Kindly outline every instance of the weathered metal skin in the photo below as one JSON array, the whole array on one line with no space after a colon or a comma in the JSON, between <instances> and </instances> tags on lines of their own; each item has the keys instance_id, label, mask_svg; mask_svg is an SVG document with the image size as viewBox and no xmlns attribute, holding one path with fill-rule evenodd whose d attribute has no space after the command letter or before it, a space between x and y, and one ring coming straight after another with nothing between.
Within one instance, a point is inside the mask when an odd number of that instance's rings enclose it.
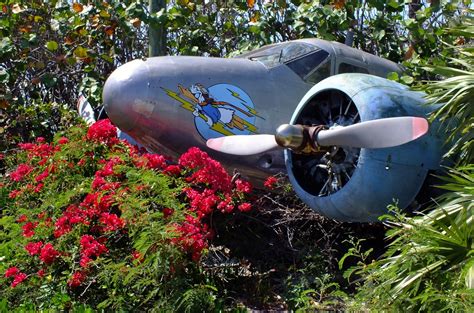
<instances>
[{"instance_id":1,"label":"weathered metal skin","mask_svg":"<svg viewBox=\"0 0 474 313\"><path fill-rule=\"evenodd\" d=\"M367 222L376 221L379 216L387 212L387 206L395 201L400 208L405 208L412 202L419 191L426 177L428 170L439 169L444 139L439 124L435 123L430 125L429 133L414 141L397 147L378 149L361 149L357 165L349 181L338 192L322 197L309 193L301 187L300 182L294 174L293 153L288 150L285 151L285 159L288 175L295 191L302 200L319 213L341 221L350 221ZM329 90L340 90L349 96L358 109L362 121L399 116L413 116L426 117L433 107L424 106L423 94L411 91L405 86L382 78L363 74L340 74L326 79L315 86L303 97L291 119L291 125L300 117L301 112L310 100L321 92Z\"/></svg>"},{"instance_id":2,"label":"weathered metal skin","mask_svg":"<svg viewBox=\"0 0 474 313\"><path fill-rule=\"evenodd\" d=\"M298 102L314 84L304 80L284 63L268 66L243 54L237 58L213 58L178 56L157 57L132 61L117 68L106 81L103 94L104 107L109 117L119 128L145 147L153 151L175 157L186 151L189 147L196 146L204 150L224 164L231 172L235 169L254 182L261 183L268 176L285 170L284 153L279 149L244 158L224 154L207 149L204 138L197 132L196 118L190 112L183 109L179 101L167 94L167 90L176 92L180 97L185 98L177 89L179 84L186 88L198 82L208 88L221 84L230 84L239 88L246 93L254 104L254 109L262 116L255 119L254 124L260 134L268 133L273 134L278 126L289 121ZM290 44L307 44L327 52L328 56L325 62L331 66L328 75L337 75L341 61L354 64L374 75L386 76L388 72L401 70L395 63L382 59L339 43L315 39L305 39L292 42L272 45L274 47ZM319 70L320 66L314 69Z\"/></svg>"},{"instance_id":3,"label":"weathered metal skin","mask_svg":"<svg viewBox=\"0 0 474 313\"><path fill-rule=\"evenodd\" d=\"M198 146L230 167L238 168L251 178L260 177L285 170L283 155L279 150L243 159L238 157L226 155L208 150L204 140L196 130L194 115L180 107L179 103L167 95L164 88L175 91L178 85L189 86L198 82L209 86L221 83L231 82L249 94L258 112L262 112L262 117L254 121L259 133L273 133L278 125L289 121L295 105L288 105L301 97L311 87L290 71L285 72L285 76L277 73L282 70L277 68L269 70L259 63L243 59L229 59L186 57L162 57L144 60L136 60L119 67L108 79L104 87L104 105L109 116L114 123L143 145L152 150L172 156L183 154L189 147ZM259 166L266 159L272 159L271 167ZM282 86L292 91L279 94L275 92ZM266 174L261 173L268 170Z\"/></svg>"}]
</instances>

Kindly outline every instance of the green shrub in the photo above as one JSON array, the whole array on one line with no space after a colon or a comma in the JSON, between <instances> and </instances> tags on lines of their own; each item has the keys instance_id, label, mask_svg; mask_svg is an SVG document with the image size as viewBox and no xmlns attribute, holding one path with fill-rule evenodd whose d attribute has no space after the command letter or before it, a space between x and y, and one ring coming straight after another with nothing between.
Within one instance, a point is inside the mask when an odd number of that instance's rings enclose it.
<instances>
[{"instance_id":1,"label":"green shrub","mask_svg":"<svg viewBox=\"0 0 474 313\"><path fill-rule=\"evenodd\" d=\"M474 251L473 202L471 193L469 203L442 207L425 216L411 218L399 213L394 216L387 216L385 222L390 224L394 228L387 233L387 239L391 241L385 254L379 259L367 264L362 262L357 266L346 271L346 277L350 278L354 274L363 279L356 281L359 288L354 300L349 302L349 306L355 309L366 308L377 310L416 311L438 312L442 311L457 312L471 312L474 308L474 290L469 283L469 274L474 264L473 255ZM361 255L351 253L352 257Z\"/></svg>"},{"instance_id":2,"label":"green shrub","mask_svg":"<svg viewBox=\"0 0 474 313\"><path fill-rule=\"evenodd\" d=\"M51 309L60 310L86 306L111 310L145 310L150 309L171 310L184 306L193 294L211 309L216 302L215 292L210 281L203 273L200 263L202 255L206 253L213 232L209 225L211 217L249 211L252 207L244 199L251 189L250 184L240 179L233 181L220 165L197 148L192 148L180 157L177 164L160 155L145 153L117 139L115 127L107 120L100 120L87 131L82 127L71 128L61 137L57 136L53 143L48 143L42 138L37 138L35 142L20 144L20 151L6 158L7 164L13 169L2 179L1 198L2 215L0 222L2 228L0 250L2 261L0 265L3 306L28 310Z\"/></svg>"}]
</instances>

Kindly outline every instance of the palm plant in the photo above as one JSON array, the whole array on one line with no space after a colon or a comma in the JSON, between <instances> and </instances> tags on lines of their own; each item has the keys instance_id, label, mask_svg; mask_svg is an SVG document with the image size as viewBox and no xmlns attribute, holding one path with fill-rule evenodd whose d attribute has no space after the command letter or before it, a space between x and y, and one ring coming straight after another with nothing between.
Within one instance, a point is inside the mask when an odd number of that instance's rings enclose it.
<instances>
[{"instance_id":1,"label":"palm plant","mask_svg":"<svg viewBox=\"0 0 474 313\"><path fill-rule=\"evenodd\" d=\"M474 32L474 19L466 16L459 25L445 30L460 45L448 45L445 54L450 57L436 60L438 64L426 69L445 77L440 81L427 83L418 88L426 92L431 103L443 103L433 116L443 122L447 126L451 148L447 154L455 161L456 167L448 170L439 187L447 191L444 195L437 199L430 212L413 217L409 217L400 213L384 217L386 223L393 228L387 232L387 238L390 242L387 252L379 259L367 265L361 263L357 268L349 269L348 274L356 273L363 276L364 283L360 287L355 304L376 308L398 309L405 311L474 311L474 167L473 163L474 145L474 48L470 45Z\"/></svg>"},{"instance_id":2,"label":"palm plant","mask_svg":"<svg viewBox=\"0 0 474 313\"><path fill-rule=\"evenodd\" d=\"M427 67L426 69L440 75L444 76L446 79L440 81L428 83L420 88L429 94L428 101L435 103L443 103L439 110L432 116L448 124L448 130L450 134L448 140L453 142L452 147L448 153L450 155L458 154L462 164L469 164L473 162L474 145L474 47L472 42L474 33L474 17L466 16L458 26L446 30L448 33L457 38L456 43L459 45L449 45L445 53L448 56L446 60L446 65L442 65Z\"/></svg>"},{"instance_id":3,"label":"palm plant","mask_svg":"<svg viewBox=\"0 0 474 313\"><path fill-rule=\"evenodd\" d=\"M467 312L474 308L474 288L472 279L474 268L474 166L470 165L456 170L451 170L442 187L450 191L439 198L435 209L426 214L421 214L416 217L409 217L399 212L393 215L384 216L384 222L392 228L387 234L387 238L391 243L382 258L369 264L361 264L346 271L346 276L356 273L362 276L364 284L360 286L356 302L352 305L361 305L381 309L397 309L405 311L438 311Z\"/></svg>"}]
</instances>

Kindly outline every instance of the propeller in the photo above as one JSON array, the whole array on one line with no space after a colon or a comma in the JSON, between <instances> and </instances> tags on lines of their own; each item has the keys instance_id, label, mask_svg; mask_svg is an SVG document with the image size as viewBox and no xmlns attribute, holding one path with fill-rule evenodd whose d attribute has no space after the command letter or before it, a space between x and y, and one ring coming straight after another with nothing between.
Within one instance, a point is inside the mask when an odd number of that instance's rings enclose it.
<instances>
[{"instance_id":1,"label":"propeller","mask_svg":"<svg viewBox=\"0 0 474 313\"><path fill-rule=\"evenodd\" d=\"M225 153L237 155L251 155L261 153L278 147L278 146L291 149L298 152L317 152L321 146L344 146L360 148L384 148L396 146L412 141L426 134L429 128L428 122L425 118L415 117L395 117L373 120L359 123L347 126L336 126L326 129L322 126L309 126L284 124L278 127L275 135L264 134L254 135L238 135L209 139L206 144L211 149Z\"/></svg>"}]
</instances>

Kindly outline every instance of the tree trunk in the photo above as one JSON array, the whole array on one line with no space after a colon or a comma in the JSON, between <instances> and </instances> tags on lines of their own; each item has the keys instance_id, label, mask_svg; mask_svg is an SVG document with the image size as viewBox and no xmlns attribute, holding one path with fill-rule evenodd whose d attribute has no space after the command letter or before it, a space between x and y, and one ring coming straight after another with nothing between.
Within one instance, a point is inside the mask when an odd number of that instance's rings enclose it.
<instances>
[{"instance_id":1,"label":"tree trunk","mask_svg":"<svg viewBox=\"0 0 474 313\"><path fill-rule=\"evenodd\" d=\"M166 54L166 33L164 25L160 24L160 25L152 22L149 26L149 57L158 56L162 56ZM162 9L166 9L166 0L149 0L149 6L150 16L158 12Z\"/></svg>"}]
</instances>

